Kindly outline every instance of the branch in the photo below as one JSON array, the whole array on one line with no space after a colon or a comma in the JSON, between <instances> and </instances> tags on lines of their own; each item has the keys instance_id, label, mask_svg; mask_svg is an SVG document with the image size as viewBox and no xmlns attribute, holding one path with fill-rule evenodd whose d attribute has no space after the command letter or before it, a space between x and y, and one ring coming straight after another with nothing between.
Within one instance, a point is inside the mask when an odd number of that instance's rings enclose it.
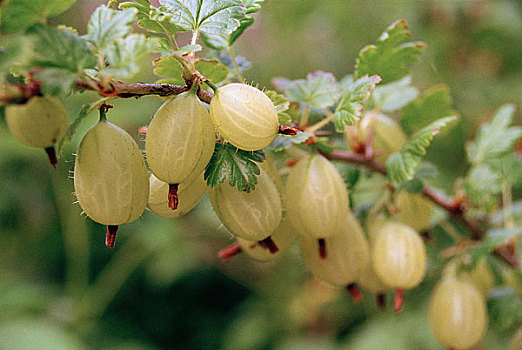
<instances>
[{"instance_id":1,"label":"branch","mask_svg":"<svg viewBox=\"0 0 522 350\"><path fill-rule=\"evenodd\" d=\"M476 240L480 240L484 237L484 232L475 221L470 220L464 216L465 211L462 207L460 201L447 198L443 194L431 187L424 185L422 194L447 212L460 223L470 232L472 239ZM382 164L362 154L351 153L343 150L335 150L328 153L319 150L320 153L330 160L337 160L361 165L365 167L381 174L387 177L387 172ZM518 268L520 264L518 257L509 250L505 245L495 248L494 253L508 264Z\"/></svg>"},{"instance_id":2,"label":"branch","mask_svg":"<svg viewBox=\"0 0 522 350\"><path fill-rule=\"evenodd\" d=\"M115 96L123 98L138 97L149 95L167 96L180 94L191 89L189 86L185 86L169 84L136 83L110 82L111 89L107 90L96 84L90 84L83 80L78 80L75 85L75 89L93 90L97 91L100 95L107 96ZM197 94L200 100L209 104L213 95L205 90L199 89Z\"/></svg>"}]
</instances>

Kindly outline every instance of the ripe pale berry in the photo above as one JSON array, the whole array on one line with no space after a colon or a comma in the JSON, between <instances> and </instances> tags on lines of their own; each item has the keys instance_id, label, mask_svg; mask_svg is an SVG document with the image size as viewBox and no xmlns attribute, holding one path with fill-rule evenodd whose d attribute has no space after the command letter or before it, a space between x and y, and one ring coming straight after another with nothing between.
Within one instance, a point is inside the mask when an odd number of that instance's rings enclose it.
<instances>
[{"instance_id":1,"label":"ripe pale berry","mask_svg":"<svg viewBox=\"0 0 522 350\"><path fill-rule=\"evenodd\" d=\"M270 144L278 132L278 118L276 110L272 102L263 92L256 88L245 84L233 83L219 88L212 99L210 105L210 113L212 121L223 138L238 148L250 151L262 149Z\"/></svg>"}]
</instances>

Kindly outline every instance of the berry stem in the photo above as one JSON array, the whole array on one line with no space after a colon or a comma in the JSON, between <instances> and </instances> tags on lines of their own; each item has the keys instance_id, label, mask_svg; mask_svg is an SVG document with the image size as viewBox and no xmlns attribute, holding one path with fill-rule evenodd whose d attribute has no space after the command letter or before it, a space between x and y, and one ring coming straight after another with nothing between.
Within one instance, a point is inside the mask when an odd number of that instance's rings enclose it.
<instances>
[{"instance_id":1,"label":"berry stem","mask_svg":"<svg viewBox=\"0 0 522 350\"><path fill-rule=\"evenodd\" d=\"M169 184L168 201L168 205L172 210L176 210L178 206L179 199L178 198L178 184Z\"/></svg>"},{"instance_id":2,"label":"berry stem","mask_svg":"<svg viewBox=\"0 0 522 350\"><path fill-rule=\"evenodd\" d=\"M259 245L264 248L269 249L270 253L273 254L277 253L280 250L272 239L271 236L268 237L258 242Z\"/></svg>"},{"instance_id":3,"label":"berry stem","mask_svg":"<svg viewBox=\"0 0 522 350\"><path fill-rule=\"evenodd\" d=\"M107 247L114 248L115 244L116 234L118 229L118 225L108 225L107 228L106 241L105 243Z\"/></svg>"},{"instance_id":4,"label":"berry stem","mask_svg":"<svg viewBox=\"0 0 522 350\"><path fill-rule=\"evenodd\" d=\"M218 257L225 263L231 260L235 255L239 254L242 250L241 246L238 242L234 242L234 243L222 249L218 252Z\"/></svg>"},{"instance_id":5,"label":"berry stem","mask_svg":"<svg viewBox=\"0 0 522 350\"><path fill-rule=\"evenodd\" d=\"M355 303L359 303L363 300L363 296L362 294L355 283L354 283L347 285L347 289L351 296L352 296L353 300Z\"/></svg>"},{"instance_id":6,"label":"berry stem","mask_svg":"<svg viewBox=\"0 0 522 350\"><path fill-rule=\"evenodd\" d=\"M56 153L54 146L49 147L45 148L45 152L47 153L50 164L56 169L57 162L57 158Z\"/></svg>"},{"instance_id":7,"label":"berry stem","mask_svg":"<svg viewBox=\"0 0 522 350\"><path fill-rule=\"evenodd\" d=\"M403 303L404 299L404 290L402 289L397 289L395 290L394 301L394 310L395 312L399 312L402 308Z\"/></svg>"},{"instance_id":8,"label":"berry stem","mask_svg":"<svg viewBox=\"0 0 522 350\"><path fill-rule=\"evenodd\" d=\"M385 294L381 293L377 293L375 296L377 307L380 309L384 309L386 305L386 298Z\"/></svg>"},{"instance_id":9,"label":"berry stem","mask_svg":"<svg viewBox=\"0 0 522 350\"><path fill-rule=\"evenodd\" d=\"M325 259L327 255L326 247L326 243L325 239L318 239L318 246L319 254L322 259Z\"/></svg>"}]
</instances>

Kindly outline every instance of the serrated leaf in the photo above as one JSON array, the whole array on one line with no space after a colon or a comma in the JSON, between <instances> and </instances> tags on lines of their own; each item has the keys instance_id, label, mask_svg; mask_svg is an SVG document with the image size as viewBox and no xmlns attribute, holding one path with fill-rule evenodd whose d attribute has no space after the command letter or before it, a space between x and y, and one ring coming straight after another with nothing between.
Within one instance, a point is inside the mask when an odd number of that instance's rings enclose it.
<instances>
[{"instance_id":1,"label":"serrated leaf","mask_svg":"<svg viewBox=\"0 0 522 350\"><path fill-rule=\"evenodd\" d=\"M97 8L90 17L87 28L89 32L83 37L97 48L103 50L109 48L115 41L124 37L131 32L131 25L136 19L137 10L133 8L126 9L121 11L114 10L102 5Z\"/></svg>"},{"instance_id":2,"label":"serrated leaf","mask_svg":"<svg viewBox=\"0 0 522 350\"><path fill-rule=\"evenodd\" d=\"M105 74L110 74L118 78L128 78L139 72L139 60L159 46L159 41L155 38L148 38L144 35L140 34L131 34L123 38L117 39L106 53L106 56L109 66L103 70Z\"/></svg>"},{"instance_id":3,"label":"serrated leaf","mask_svg":"<svg viewBox=\"0 0 522 350\"><path fill-rule=\"evenodd\" d=\"M372 95L372 100L374 101L374 105L380 110L384 112L390 112L399 110L417 98L420 92L415 87L410 84L412 80L410 74L401 79L384 85L382 84L376 87Z\"/></svg>"},{"instance_id":4,"label":"serrated leaf","mask_svg":"<svg viewBox=\"0 0 522 350\"><path fill-rule=\"evenodd\" d=\"M146 0L137 0L134 2L126 2L119 4L119 9L126 9L133 8L137 10L136 16L138 20L138 25L142 28L152 32L165 34L171 38L179 29L169 20L173 15L164 11L164 8L157 8L151 4Z\"/></svg>"},{"instance_id":5,"label":"serrated leaf","mask_svg":"<svg viewBox=\"0 0 522 350\"><path fill-rule=\"evenodd\" d=\"M265 91L265 93L270 99L274 105L278 115L279 123L281 125L287 126L291 126L292 118L288 113L284 113L289 109L290 104L284 95L278 93L272 90Z\"/></svg>"},{"instance_id":6,"label":"serrated leaf","mask_svg":"<svg viewBox=\"0 0 522 350\"><path fill-rule=\"evenodd\" d=\"M183 47L178 49L176 52L181 55L183 55L187 54L191 52L198 52L202 50L202 46L198 44L193 44L195 45L187 45Z\"/></svg>"},{"instance_id":7,"label":"serrated leaf","mask_svg":"<svg viewBox=\"0 0 522 350\"><path fill-rule=\"evenodd\" d=\"M57 146L57 154L60 155L63 148L66 144L70 142L75 134L78 127L85 118L87 117L90 106L89 104L84 104L81 108L77 117L70 123L67 131L65 136L60 140Z\"/></svg>"},{"instance_id":8,"label":"serrated leaf","mask_svg":"<svg viewBox=\"0 0 522 350\"><path fill-rule=\"evenodd\" d=\"M71 91L77 78L78 78L78 73L69 71L70 70L55 68L48 68L37 72L35 75L35 79L39 81L41 85L41 91L43 94L56 95L61 95L66 94Z\"/></svg>"},{"instance_id":9,"label":"serrated leaf","mask_svg":"<svg viewBox=\"0 0 522 350\"><path fill-rule=\"evenodd\" d=\"M485 164L481 164L471 168L467 175L465 185L464 187L471 203L482 208L488 212L492 210L497 205L498 201L497 195L502 191L502 176Z\"/></svg>"},{"instance_id":10,"label":"serrated leaf","mask_svg":"<svg viewBox=\"0 0 522 350\"><path fill-rule=\"evenodd\" d=\"M325 108L334 104L339 98L342 91L337 84L333 74L320 71L316 71L308 74L306 80L301 79L289 82L284 89L285 94L290 101L305 102L317 108Z\"/></svg>"},{"instance_id":11,"label":"serrated leaf","mask_svg":"<svg viewBox=\"0 0 522 350\"><path fill-rule=\"evenodd\" d=\"M257 175L261 174L259 167L255 162L262 162L265 158L264 152L261 150L251 152L238 149L230 144L216 143L213 155L205 170L204 176L208 186L215 186L226 181L232 186L236 186L241 191L245 191L249 192L255 189L258 182Z\"/></svg>"},{"instance_id":12,"label":"serrated leaf","mask_svg":"<svg viewBox=\"0 0 522 350\"><path fill-rule=\"evenodd\" d=\"M163 57L154 61L154 67L155 67L153 71L155 75L165 78L157 81L159 83L184 84L184 80L182 77L183 72L180 64L175 58L171 56L166 56L168 57Z\"/></svg>"},{"instance_id":13,"label":"serrated leaf","mask_svg":"<svg viewBox=\"0 0 522 350\"><path fill-rule=\"evenodd\" d=\"M12 34L10 35L2 35L2 38L0 42L0 83L2 79L2 75L9 72L12 67L19 66L24 66L30 62L33 54L33 48L34 42L31 36L20 34Z\"/></svg>"},{"instance_id":14,"label":"serrated leaf","mask_svg":"<svg viewBox=\"0 0 522 350\"><path fill-rule=\"evenodd\" d=\"M423 42L409 42L411 34L408 30L408 26L406 20L401 20L394 23L380 36L375 45L368 45L360 51L356 63L355 77L360 77L367 75L380 75L384 84L394 81L410 73L409 66L417 62L425 46Z\"/></svg>"},{"instance_id":15,"label":"serrated leaf","mask_svg":"<svg viewBox=\"0 0 522 350\"><path fill-rule=\"evenodd\" d=\"M475 268L482 258L489 254L498 246L507 242L514 237L520 237L522 234L522 227L516 227L518 228L506 229L492 229L488 230L481 241L475 246L468 250L471 257L471 262L470 267L471 269Z\"/></svg>"},{"instance_id":16,"label":"serrated leaf","mask_svg":"<svg viewBox=\"0 0 522 350\"><path fill-rule=\"evenodd\" d=\"M206 45L214 49L219 50L232 46L242 33L249 27L254 24L254 18L248 15L256 12L260 10L261 4L264 0L240 0L245 7L246 11L245 10L246 15L240 19L240 25L232 33L223 35L215 34L203 34L203 39Z\"/></svg>"},{"instance_id":17,"label":"serrated leaf","mask_svg":"<svg viewBox=\"0 0 522 350\"><path fill-rule=\"evenodd\" d=\"M296 135L292 136L286 135L277 135L272 142L268 147L274 151L277 152L281 151L293 145L304 143L308 138L313 136L305 132L299 131Z\"/></svg>"},{"instance_id":18,"label":"serrated leaf","mask_svg":"<svg viewBox=\"0 0 522 350\"><path fill-rule=\"evenodd\" d=\"M12 0L1 4L0 15L0 33L7 33L25 30L35 23L38 22L44 22L47 17L54 16L64 11L72 5L76 0Z\"/></svg>"},{"instance_id":19,"label":"serrated leaf","mask_svg":"<svg viewBox=\"0 0 522 350\"><path fill-rule=\"evenodd\" d=\"M522 128L517 126L509 127L513 118L515 109L514 105L507 104L499 108L493 117L490 122L482 125L474 142L468 143L467 152L469 161L476 164L480 162L502 156L513 151L513 145L515 141L522 137Z\"/></svg>"},{"instance_id":20,"label":"serrated leaf","mask_svg":"<svg viewBox=\"0 0 522 350\"><path fill-rule=\"evenodd\" d=\"M226 79L229 73L229 71L227 67L216 60L203 59L199 59L195 64L195 69L200 72L203 76L209 80L214 83L218 83Z\"/></svg>"},{"instance_id":21,"label":"serrated leaf","mask_svg":"<svg viewBox=\"0 0 522 350\"><path fill-rule=\"evenodd\" d=\"M422 162L421 164L415 173L413 179L408 181L404 181L397 185L396 189L400 190L404 189L410 193L421 193L423 189L424 185L423 179L432 178L438 176L439 172L436 166L431 163L427 162Z\"/></svg>"},{"instance_id":22,"label":"serrated leaf","mask_svg":"<svg viewBox=\"0 0 522 350\"><path fill-rule=\"evenodd\" d=\"M440 129L444 127L449 123L457 119L456 117L452 116L439 119L420 130L411 137L401 149L400 151L392 154L385 163L385 167L388 173L388 177L392 182L397 184L403 181L407 181L413 179L414 175L421 164L422 158L426 153L426 148L429 146L435 135L439 133Z\"/></svg>"},{"instance_id":23,"label":"serrated leaf","mask_svg":"<svg viewBox=\"0 0 522 350\"><path fill-rule=\"evenodd\" d=\"M198 30L202 33L207 34L219 34L224 35L232 33L240 25L240 21L245 15L245 8L241 3L230 0L160 0L166 11L173 15L170 19L175 25L185 31Z\"/></svg>"},{"instance_id":24,"label":"serrated leaf","mask_svg":"<svg viewBox=\"0 0 522 350\"><path fill-rule=\"evenodd\" d=\"M344 132L346 126L351 126L362 116L363 104L370 96L376 84L378 84L381 80L379 76L373 75L375 76L365 76L348 84L346 80L343 87L344 93L334 113L334 123L337 132Z\"/></svg>"},{"instance_id":25,"label":"serrated leaf","mask_svg":"<svg viewBox=\"0 0 522 350\"><path fill-rule=\"evenodd\" d=\"M405 106L400 121L402 128L408 133L413 133L430 123L442 117L459 115L451 108L452 100L450 94L449 87L445 85L436 85L424 92L422 96Z\"/></svg>"},{"instance_id":26,"label":"serrated leaf","mask_svg":"<svg viewBox=\"0 0 522 350\"><path fill-rule=\"evenodd\" d=\"M77 35L68 30L56 28L40 25L31 28L29 32L34 35L35 51L31 64L37 66L66 69L72 72L80 72L85 69L94 67L96 60L84 41Z\"/></svg>"}]
</instances>

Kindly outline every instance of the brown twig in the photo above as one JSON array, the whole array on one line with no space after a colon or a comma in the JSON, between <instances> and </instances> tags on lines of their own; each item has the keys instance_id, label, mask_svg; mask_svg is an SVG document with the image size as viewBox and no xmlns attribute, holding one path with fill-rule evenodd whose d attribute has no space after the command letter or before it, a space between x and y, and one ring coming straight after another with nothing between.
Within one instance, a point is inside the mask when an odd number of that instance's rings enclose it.
<instances>
[{"instance_id":1,"label":"brown twig","mask_svg":"<svg viewBox=\"0 0 522 350\"><path fill-rule=\"evenodd\" d=\"M462 206L460 201L453 200L446 197L441 193L430 186L423 185L423 195L446 211L469 231L472 239L477 240L481 240L484 236L485 232L481 228L478 223L465 217L465 210ZM382 164L362 154L351 153L343 150L336 150L329 152L318 151L330 160L338 160L346 162L358 164L381 174L387 177L387 171ZM496 255L510 265L517 268L521 265L519 259L515 254L511 254L509 249L503 245L498 247L493 251Z\"/></svg>"}]
</instances>

